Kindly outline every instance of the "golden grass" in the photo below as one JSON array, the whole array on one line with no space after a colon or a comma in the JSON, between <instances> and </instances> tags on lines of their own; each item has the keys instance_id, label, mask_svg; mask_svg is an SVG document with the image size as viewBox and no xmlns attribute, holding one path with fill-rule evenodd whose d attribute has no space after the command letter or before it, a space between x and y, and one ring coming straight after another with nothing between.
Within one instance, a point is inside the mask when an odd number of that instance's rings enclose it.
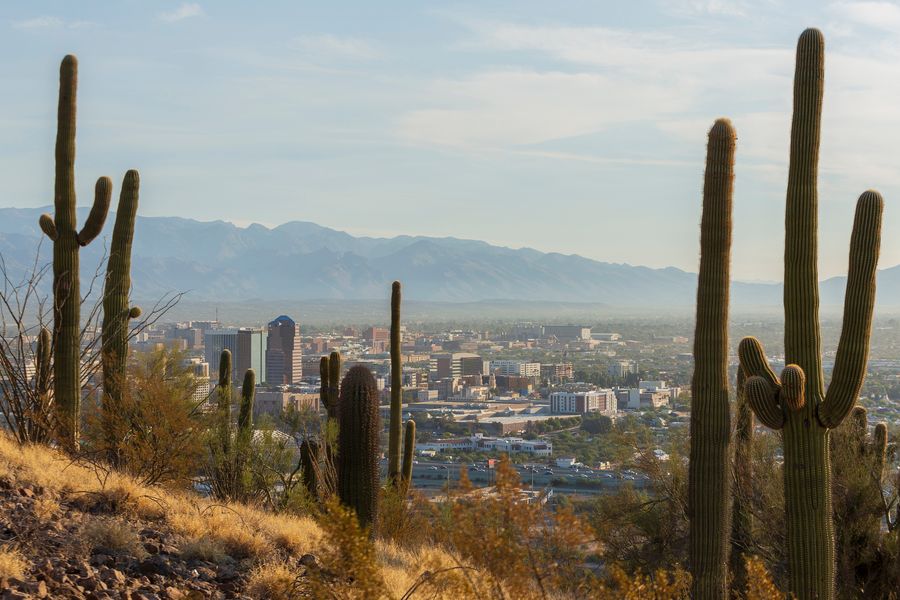
<instances>
[{"instance_id":1,"label":"golden grass","mask_svg":"<svg viewBox=\"0 0 900 600\"><path fill-rule=\"evenodd\" d=\"M296 597L295 585L297 580L297 570L282 562L261 563L251 571L245 592L252 598L260 600L290 600Z\"/></svg>"},{"instance_id":2,"label":"golden grass","mask_svg":"<svg viewBox=\"0 0 900 600\"><path fill-rule=\"evenodd\" d=\"M33 508L35 516L42 522L46 523L54 518L60 510L60 505L54 498L48 497L41 497L36 500Z\"/></svg>"},{"instance_id":3,"label":"golden grass","mask_svg":"<svg viewBox=\"0 0 900 600\"><path fill-rule=\"evenodd\" d=\"M185 560L197 559L213 563L217 563L225 559L226 555L225 548L220 542L203 537L186 541L181 545L180 556Z\"/></svg>"},{"instance_id":4,"label":"golden grass","mask_svg":"<svg viewBox=\"0 0 900 600\"><path fill-rule=\"evenodd\" d=\"M323 554L324 535L321 527L310 517L268 513L245 505L231 503L222 504L195 494L143 486L129 476L117 472L99 473L89 465L76 463L61 453L43 446L20 446L5 434L0 434L0 476L7 475L20 483L43 486L49 496L88 506L98 502L109 507L120 521L130 516L162 522L184 538L179 550L198 557L221 558L221 551L237 558L248 557L259 561L256 589L263 589L263 581L276 590L279 571L270 561L274 549L298 557L306 553ZM399 598L420 576L424 570L455 566L453 559L443 551L431 548L413 552L379 540L376 547L388 592ZM49 504L43 510L48 516L54 512ZM446 596L458 600L460 595ZM272 591L268 597L277 598Z\"/></svg>"},{"instance_id":5,"label":"golden grass","mask_svg":"<svg viewBox=\"0 0 900 600\"><path fill-rule=\"evenodd\" d=\"M16 549L4 547L0 547L0 579L22 579L27 568L27 563L21 553Z\"/></svg>"},{"instance_id":6,"label":"golden grass","mask_svg":"<svg viewBox=\"0 0 900 600\"><path fill-rule=\"evenodd\" d=\"M126 554L140 557L146 554L141 544L139 535L133 526L120 518L107 518L99 517L89 521L82 527L82 539L93 549L101 549L119 554Z\"/></svg>"}]
</instances>

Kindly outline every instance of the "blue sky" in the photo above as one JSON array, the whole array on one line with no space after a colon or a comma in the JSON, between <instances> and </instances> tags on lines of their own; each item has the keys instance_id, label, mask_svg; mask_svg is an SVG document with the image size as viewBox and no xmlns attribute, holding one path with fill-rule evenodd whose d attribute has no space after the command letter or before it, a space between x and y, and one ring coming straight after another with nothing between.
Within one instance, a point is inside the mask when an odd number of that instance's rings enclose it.
<instances>
[{"instance_id":1,"label":"blue sky","mask_svg":"<svg viewBox=\"0 0 900 600\"><path fill-rule=\"evenodd\" d=\"M738 133L733 275L744 280L780 279L794 42L805 26L821 27L827 39L825 116L820 181L820 274L843 274L855 198L867 187L881 190L887 201L881 266L900 264L900 158L900 4L893 2L816 2L739 0L390 2L63 2L5 2L0 7L0 80L0 206L39 206L51 202L58 61L69 51L80 58L77 178L81 204L89 204L93 180L106 173L118 182L126 169L136 167L142 174L141 214L275 224L300 219L364 235L416 234L473 238L510 246L578 254L601 260L696 270L705 132L717 116L731 116Z\"/></svg>"}]
</instances>

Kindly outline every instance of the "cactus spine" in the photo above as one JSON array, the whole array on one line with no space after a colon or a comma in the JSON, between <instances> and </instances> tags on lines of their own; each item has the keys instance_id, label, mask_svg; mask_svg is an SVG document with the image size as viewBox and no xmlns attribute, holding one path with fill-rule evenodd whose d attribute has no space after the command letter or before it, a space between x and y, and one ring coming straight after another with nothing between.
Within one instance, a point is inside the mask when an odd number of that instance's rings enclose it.
<instances>
[{"instance_id":1,"label":"cactus spine","mask_svg":"<svg viewBox=\"0 0 900 600\"><path fill-rule=\"evenodd\" d=\"M730 121L719 118L709 132L703 198L701 230L701 254L698 284L694 348L695 365L692 384L691 432L689 484L690 530L690 559L693 572L692 597L699 599L725 598L727 594L727 558L729 527L730 476L729 471L730 418L728 374L728 313L734 160L736 137Z\"/></svg>"},{"instance_id":2,"label":"cactus spine","mask_svg":"<svg viewBox=\"0 0 900 600\"><path fill-rule=\"evenodd\" d=\"M118 205L108 261L103 300L102 344L103 406L104 417L117 414L121 405L121 388L125 381L128 351L128 333L130 319L140 317L139 307L129 307L131 255L139 193L139 173L135 170L129 170L125 175ZM121 440L117 439L112 427L107 426L105 435L110 462L117 465Z\"/></svg>"},{"instance_id":3,"label":"cactus spine","mask_svg":"<svg viewBox=\"0 0 900 600\"><path fill-rule=\"evenodd\" d=\"M348 372L341 383L338 465L338 490L341 503L355 511L362 527L370 527L376 522L379 490L379 438L381 431L379 403L379 396L375 380L370 371L365 366L354 366Z\"/></svg>"},{"instance_id":4,"label":"cactus spine","mask_svg":"<svg viewBox=\"0 0 900 600\"><path fill-rule=\"evenodd\" d=\"M402 425L402 366L400 321L401 285L399 281L394 281L392 287L391 310L390 347L391 377L391 392L388 455L388 473L389 481L396 485L400 483L400 456Z\"/></svg>"},{"instance_id":5,"label":"cactus spine","mask_svg":"<svg viewBox=\"0 0 900 600\"><path fill-rule=\"evenodd\" d=\"M401 476L402 486L404 493L409 490L412 480L413 459L415 446L416 424L411 418L406 423L406 428L404 438L404 444L402 466Z\"/></svg>"},{"instance_id":6,"label":"cactus spine","mask_svg":"<svg viewBox=\"0 0 900 600\"><path fill-rule=\"evenodd\" d=\"M57 133L55 155L55 191L54 195L55 215L41 214L39 225L48 238L53 241L54 303L54 398L56 409L58 442L66 449L74 451L78 445L81 401L80 348L80 312L79 249L92 241L101 231L109 208L112 185L109 178L101 177L96 183L94 204L81 231L76 230L76 199L74 170L76 122L77 58L69 54L61 62Z\"/></svg>"},{"instance_id":7,"label":"cactus spine","mask_svg":"<svg viewBox=\"0 0 900 600\"><path fill-rule=\"evenodd\" d=\"M824 37L820 31L808 28L800 37L797 46L789 175L786 201L784 273L785 341L785 368L780 379L771 370L760 342L753 337L742 340L739 348L740 362L748 377L744 390L757 418L770 428L783 430L785 499L791 592L801 599L831 600L835 596L835 552L832 514L831 469L828 443L829 431L845 420L855 403L865 375L875 294L875 275L879 249L883 200L878 192L866 191L858 200L851 239L850 256L842 330L830 386L824 390L818 310L817 249L817 173L824 74Z\"/></svg>"}]
</instances>

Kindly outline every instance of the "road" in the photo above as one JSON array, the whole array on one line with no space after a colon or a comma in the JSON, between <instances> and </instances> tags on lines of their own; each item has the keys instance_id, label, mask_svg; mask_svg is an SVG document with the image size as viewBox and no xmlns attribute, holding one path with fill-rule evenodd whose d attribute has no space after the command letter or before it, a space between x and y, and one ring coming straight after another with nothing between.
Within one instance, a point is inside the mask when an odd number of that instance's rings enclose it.
<instances>
[{"instance_id":1,"label":"road","mask_svg":"<svg viewBox=\"0 0 900 600\"><path fill-rule=\"evenodd\" d=\"M626 473L620 475L607 471L554 467L550 468L543 465L514 465L524 486L539 488L552 487L559 493L586 494L600 494L614 492L626 483L630 483L640 489L646 485L646 479L636 474ZM440 488L446 485L448 481L452 484L458 482L462 465L458 463L439 461L419 461L413 467L413 481L415 486L422 488ZM467 466L469 479L477 487L492 485L494 473L482 462Z\"/></svg>"}]
</instances>

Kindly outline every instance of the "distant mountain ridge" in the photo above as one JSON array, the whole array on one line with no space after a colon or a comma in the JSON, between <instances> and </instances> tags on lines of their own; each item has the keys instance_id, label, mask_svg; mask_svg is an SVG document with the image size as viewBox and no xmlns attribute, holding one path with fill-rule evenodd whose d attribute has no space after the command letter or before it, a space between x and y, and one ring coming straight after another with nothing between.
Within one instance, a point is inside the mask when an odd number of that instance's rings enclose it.
<instances>
[{"instance_id":1,"label":"distant mountain ridge","mask_svg":"<svg viewBox=\"0 0 900 600\"><path fill-rule=\"evenodd\" d=\"M621 306L690 306L695 300L697 275L672 267L658 269L596 261L579 256L540 252L531 248L513 249L472 240L410 236L387 238L358 237L308 222L293 221L271 229L255 224L242 228L223 221L204 222L176 217L138 217L133 250L133 295L139 299L154 298L169 291L188 291L192 300L312 299L361 300L386 298L393 279L403 280L406 299L439 302L474 302L490 300L585 302ZM43 209L0 208L0 252L9 269L17 273L31 266L41 235L36 221ZM731 301L738 305L773 305L781 303L781 286L776 284L734 282ZM879 272L879 304L900 305L900 265ZM842 303L844 276L822 281L822 305ZM83 276L97 263L106 244L92 244L83 250ZM50 260L50 243L42 241L41 259ZM79 208L79 222L83 222L88 208ZM111 235L112 214L103 235Z\"/></svg>"}]
</instances>

